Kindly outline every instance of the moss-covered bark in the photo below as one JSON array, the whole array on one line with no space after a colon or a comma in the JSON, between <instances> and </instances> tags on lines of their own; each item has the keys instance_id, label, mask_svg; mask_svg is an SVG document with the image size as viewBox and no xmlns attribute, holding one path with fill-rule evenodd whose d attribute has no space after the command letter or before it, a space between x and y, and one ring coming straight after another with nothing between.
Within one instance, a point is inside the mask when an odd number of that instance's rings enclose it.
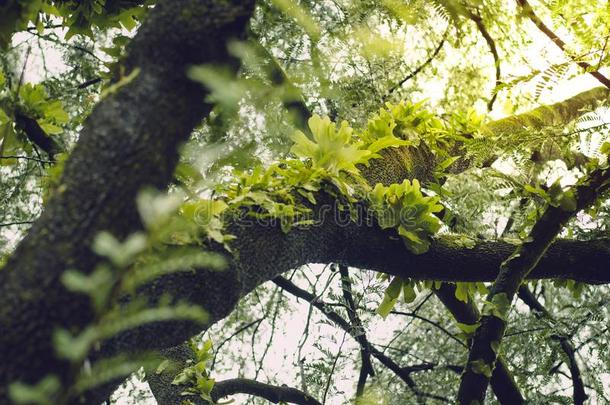
<instances>
[{"instance_id":1,"label":"moss-covered bark","mask_svg":"<svg viewBox=\"0 0 610 405\"><path fill-rule=\"evenodd\" d=\"M141 228L135 205L136 194L143 186L164 187L170 181L177 158L177 148L210 109L203 101L205 92L203 88L187 79L185 72L189 65L205 63L236 65L226 51L226 43L230 38L242 36L253 7L253 1L226 1L174 0L159 2L130 45L125 67L127 72L141 69L135 79L104 99L86 121L78 142L66 165L57 195L53 198L0 274L0 359L0 403L8 403L6 389L9 383L16 380L33 383L51 372L67 379L68 371L66 364L55 356L51 336L54 329L60 327L77 330L90 322L92 314L85 299L66 291L59 280L61 275L67 268L90 272L98 260L90 249L91 240L100 230L108 230L120 238Z\"/></svg>"}]
</instances>

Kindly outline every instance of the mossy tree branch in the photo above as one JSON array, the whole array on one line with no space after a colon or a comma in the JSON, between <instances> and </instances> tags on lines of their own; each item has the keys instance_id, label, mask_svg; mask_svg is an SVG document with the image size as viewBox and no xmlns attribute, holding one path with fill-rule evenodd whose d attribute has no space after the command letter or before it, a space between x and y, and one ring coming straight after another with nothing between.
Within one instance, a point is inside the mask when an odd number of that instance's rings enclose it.
<instances>
[{"instance_id":1,"label":"mossy tree branch","mask_svg":"<svg viewBox=\"0 0 610 405\"><path fill-rule=\"evenodd\" d=\"M140 68L136 78L102 100L85 123L77 144L66 164L58 194L48 202L46 208L0 273L0 320L3 332L0 336L0 357L4 360L0 370L0 402L8 403L6 387L15 380L34 384L48 374L55 374L66 384L70 384L68 362L57 357L52 345L52 332L59 327L76 331L91 323L93 312L86 298L67 291L61 282L61 276L68 268L91 273L99 259L90 249L91 240L99 231L106 230L121 238L142 228L135 204L136 193L145 186L164 188L171 179L178 156L177 147L188 138L193 129L210 110L210 105L203 102L206 91L186 77L186 68L193 64L212 63L237 66L226 50L226 40L242 36L253 8L253 1L160 0L129 46L125 67L126 73Z\"/></svg>"}]
</instances>

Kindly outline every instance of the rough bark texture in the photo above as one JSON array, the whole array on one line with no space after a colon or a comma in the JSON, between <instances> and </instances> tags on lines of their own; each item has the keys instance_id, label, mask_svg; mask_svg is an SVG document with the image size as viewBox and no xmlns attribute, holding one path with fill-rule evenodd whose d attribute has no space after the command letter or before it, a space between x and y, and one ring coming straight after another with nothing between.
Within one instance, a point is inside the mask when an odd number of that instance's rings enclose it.
<instances>
[{"instance_id":1,"label":"rough bark texture","mask_svg":"<svg viewBox=\"0 0 610 405\"><path fill-rule=\"evenodd\" d=\"M137 192L145 185L164 187L170 179L177 158L176 149L211 107L201 103L206 91L185 78L187 65L207 62L232 64L225 47L226 39L241 35L252 8L252 1L161 0L131 44L125 70L142 69L136 78L102 101L87 121L75 149L67 163L58 192L0 274L0 359L0 403L6 403L6 387L11 381L20 380L33 383L50 372L68 378L67 365L55 356L51 343L52 329L60 327L78 330L90 322L92 315L86 300L65 290L60 281L61 273L72 268L87 272L94 268L98 260L90 250L91 239L101 230L108 230L120 238L142 227L133 202ZM202 305L210 312L210 323L220 320L232 311L239 299L259 285L286 271L307 263L337 263L414 278L453 281L490 281L496 278L500 264L515 248L506 242L479 242L473 249L434 243L427 255L415 256L407 251L395 233L370 225L336 221L332 210L318 226L284 233L277 226L237 223L231 224L229 231L237 236L228 270L218 273L204 271L175 274L156 281L148 291L154 297L166 292ZM610 258L610 241L602 240L590 242L558 241L549 249L529 278L569 278L592 283L610 282L610 271L606 265ZM203 326L177 323L155 324L118 336L105 346L102 355L124 350L130 352L151 348L164 348L178 344L201 330ZM574 117L578 110L608 96L607 90L596 89L571 102L545 108L528 118L518 117L488 126L499 133L528 126L547 125ZM392 168L392 164L405 165L400 156L377 172L385 183L401 181L410 174ZM411 170L426 170L417 159L410 159ZM319 196L321 202L334 207L331 197Z\"/></svg>"},{"instance_id":2,"label":"rough bark texture","mask_svg":"<svg viewBox=\"0 0 610 405\"><path fill-rule=\"evenodd\" d=\"M2 327L0 338L0 403L7 403L6 388L11 381L20 380L32 383L52 372L67 380L69 371L66 363L56 357L51 342L52 331L58 327L77 330L90 322L92 313L85 299L66 291L60 281L61 274L69 268L87 272L94 268L98 260L90 249L91 240L100 230L108 230L120 238L140 228L140 223L135 205L136 194L143 186L164 187L170 180L177 158L177 146L186 139L211 106L203 103L205 93L203 88L187 79L185 72L188 65L204 63L234 64L226 50L227 38L242 36L253 6L252 1L232 1L174 0L159 2L129 47L129 56L125 65L127 73L138 67L140 72L135 79L104 99L88 119L65 169L57 195L53 198L0 274L0 320Z\"/></svg>"}]
</instances>

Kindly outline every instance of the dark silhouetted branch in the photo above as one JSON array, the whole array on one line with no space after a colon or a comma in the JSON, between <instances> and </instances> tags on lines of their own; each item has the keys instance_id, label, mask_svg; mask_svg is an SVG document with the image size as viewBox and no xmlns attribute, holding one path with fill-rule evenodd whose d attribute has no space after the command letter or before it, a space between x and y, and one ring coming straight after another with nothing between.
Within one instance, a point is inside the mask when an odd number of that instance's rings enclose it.
<instances>
[{"instance_id":1,"label":"dark silhouetted branch","mask_svg":"<svg viewBox=\"0 0 610 405\"><path fill-rule=\"evenodd\" d=\"M480 314L475 305L471 302L466 303L457 299L455 295L456 289L455 284L446 283L442 283L439 289L434 288L434 293L452 315L457 322L470 325L476 324L479 320ZM506 361L500 356L491 377L491 385L495 395L501 404L506 404L517 405L525 403L524 399L509 370Z\"/></svg>"},{"instance_id":2,"label":"dark silhouetted branch","mask_svg":"<svg viewBox=\"0 0 610 405\"><path fill-rule=\"evenodd\" d=\"M254 380L239 378L216 382L211 392L211 398L217 401L226 396L237 394L246 394L264 398L271 402L276 404L281 402L285 402L300 405L320 405L322 404L309 395L295 388L284 386L277 386L261 383Z\"/></svg>"},{"instance_id":3,"label":"dark silhouetted branch","mask_svg":"<svg viewBox=\"0 0 610 405\"><path fill-rule=\"evenodd\" d=\"M355 338L358 342L360 346L360 351L362 364L357 385L356 396L362 396L368 374L372 377L375 375L370 356L370 345L366 336L364 328L360 319L356 311L357 307L353 297L348 267L344 265L339 265L339 269L341 277L342 289L344 299L346 303L348 315L352 327L355 331Z\"/></svg>"}]
</instances>

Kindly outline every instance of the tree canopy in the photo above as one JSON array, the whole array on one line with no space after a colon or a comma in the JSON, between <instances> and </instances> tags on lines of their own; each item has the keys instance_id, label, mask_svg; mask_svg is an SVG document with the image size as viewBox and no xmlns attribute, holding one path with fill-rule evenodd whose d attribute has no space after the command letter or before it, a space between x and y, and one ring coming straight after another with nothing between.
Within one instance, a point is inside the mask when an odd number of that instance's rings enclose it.
<instances>
[{"instance_id":1,"label":"tree canopy","mask_svg":"<svg viewBox=\"0 0 610 405\"><path fill-rule=\"evenodd\" d=\"M31 404L125 403L192 404L222 403L229 397L245 403L345 404L494 403L604 403L610 401L609 307L610 297L610 109L610 4L606 1L386 0L382 1L234 0L8 0L0 5L0 355L0 403Z\"/></svg>"}]
</instances>

